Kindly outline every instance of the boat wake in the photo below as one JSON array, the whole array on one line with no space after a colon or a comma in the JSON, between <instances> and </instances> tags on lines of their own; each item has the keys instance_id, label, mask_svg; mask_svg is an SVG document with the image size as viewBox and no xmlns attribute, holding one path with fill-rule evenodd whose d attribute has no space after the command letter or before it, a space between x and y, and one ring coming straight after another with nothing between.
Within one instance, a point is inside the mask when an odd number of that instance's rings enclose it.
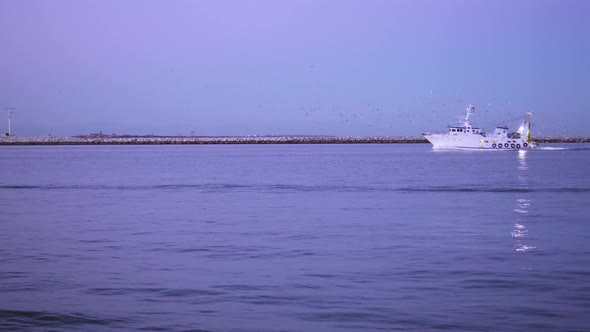
<instances>
[{"instance_id":1,"label":"boat wake","mask_svg":"<svg viewBox=\"0 0 590 332\"><path fill-rule=\"evenodd\" d=\"M559 147L539 147L536 149L541 150L551 151L566 150L571 150L571 148Z\"/></svg>"},{"instance_id":2,"label":"boat wake","mask_svg":"<svg viewBox=\"0 0 590 332\"><path fill-rule=\"evenodd\" d=\"M586 151L590 150L590 146L585 146L565 147L555 147L541 146L543 147L538 147L537 150L554 151Z\"/></svg>"}]
</instances>

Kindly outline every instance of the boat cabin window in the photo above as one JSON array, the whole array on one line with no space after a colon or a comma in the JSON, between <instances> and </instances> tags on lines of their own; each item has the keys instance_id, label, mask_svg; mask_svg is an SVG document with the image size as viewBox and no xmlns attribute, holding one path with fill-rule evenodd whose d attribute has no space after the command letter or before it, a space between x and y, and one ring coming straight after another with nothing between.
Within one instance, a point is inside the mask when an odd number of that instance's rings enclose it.
<instances>
[{"instance_id":1,"label":"boat cabin window","mask_svg":"<svg viewBox=\"0 0 590 332\"><path fill-rule=\"evenodd\" d=\"M456 132L456 131L453 127L452 132Z\"/></svg>"}]
</instances>

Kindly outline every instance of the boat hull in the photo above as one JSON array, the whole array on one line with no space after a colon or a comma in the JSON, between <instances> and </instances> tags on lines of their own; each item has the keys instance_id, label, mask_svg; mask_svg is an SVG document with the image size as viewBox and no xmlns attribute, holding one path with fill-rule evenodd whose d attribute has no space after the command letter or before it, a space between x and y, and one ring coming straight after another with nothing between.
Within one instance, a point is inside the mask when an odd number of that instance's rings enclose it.
<instances>
[{"instance_id":1,"label":"boat hull","mask_svg":"<svg viewBox=\"0 0 590 332\"><path fill-rule=\"evenodd\" d=\"M533 142L528 142L523 139L513 139L505 137L488 137L480 135L459 135L437 134L429 134L423 136L432 144L433 149L450 150L514 150L535 148L537 144Z\"/></svg>"}]
</instances>

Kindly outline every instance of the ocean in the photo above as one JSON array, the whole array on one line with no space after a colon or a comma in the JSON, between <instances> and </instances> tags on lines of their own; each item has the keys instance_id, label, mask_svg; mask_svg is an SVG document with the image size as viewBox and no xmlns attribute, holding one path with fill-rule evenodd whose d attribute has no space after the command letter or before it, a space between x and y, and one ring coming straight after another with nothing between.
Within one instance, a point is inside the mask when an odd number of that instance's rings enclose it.
<instances>
[{"instance_id":1,"label":"ocean","mask_svg":"<svg viewBox=\"0 0 590 332\"><path fill-rule=\"evenodd\" d=\"M103 331L107 330L188 331L590 331L590 144L546 144L533 151L432 151L430 144L364 144L356 145L189 145L143 146L0 146L0 331Z\"/></svg>"}]
</instances>

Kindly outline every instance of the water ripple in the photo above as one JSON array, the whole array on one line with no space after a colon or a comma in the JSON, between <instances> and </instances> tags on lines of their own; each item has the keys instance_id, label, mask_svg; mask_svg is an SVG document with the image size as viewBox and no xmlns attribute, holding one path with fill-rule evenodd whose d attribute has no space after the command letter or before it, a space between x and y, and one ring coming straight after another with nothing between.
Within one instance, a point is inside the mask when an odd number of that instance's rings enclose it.
<instances>
[{"instance_id":1,"label":"water ripple","mask_svg":"<svg viewBox=\"0 0 590 332\"><path fill-rule=\"evenodd\" d=\"M114 186L104 185L0 185L0 190L105 190L128 191L163 190L174 190L193 189L208 192L229 192L238 190L243 191L268 191L280 193L281 192L410 192L450 193L454 192L461 193L530 193L539 192L562 193L586 193L590 192L590 188L586 187L539 187L533 188L497 187L446 186L389 187L383 186L307 185L274 184L266 185L220 184L210 184L175 184L153 185L138 186L128 185L118 185Z\"/></svg>"},{"instance_id":2,"label":"water ripple","mask_svg":"<svg viewBox=\"0 0 590 332\"><path fill-rule=\"evenodd\" d=\"M165 297L177 297L200 296L216 296L224 294L224 292L199 289L173 288L167 288L133 287L129 288L91 288L86 291L91 294L108 296L115 295L144 294L148 294Z\"/></svg>"},{"instance_id":3,"label":"water ripple","mask_svg":"<svg viewBox=\"0 0 590 332\"><path fill-rule=\"evenodd\" d=\"M127 321L128 320L117 318L110 318L90 316L79 313L73 313L69 314L43 311L27 311L5 310L0 310L0 329L5 330L9 330L33 327L62 328L89 325L95 325L107 327L114 327Z\"/></svg>"}]
</instances>

